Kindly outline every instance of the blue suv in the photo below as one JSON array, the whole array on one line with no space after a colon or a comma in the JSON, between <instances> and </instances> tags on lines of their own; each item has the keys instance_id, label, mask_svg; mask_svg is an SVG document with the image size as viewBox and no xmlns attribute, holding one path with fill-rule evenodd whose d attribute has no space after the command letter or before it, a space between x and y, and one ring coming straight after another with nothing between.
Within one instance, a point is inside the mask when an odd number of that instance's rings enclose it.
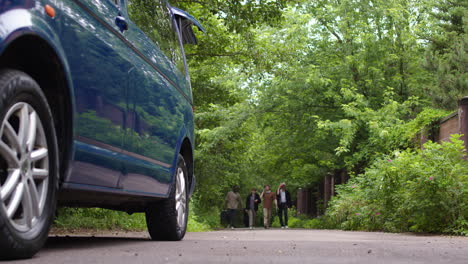
<instances>
[{"instance_id":1,"label":"blue suv","mask_svg":"<svg viewBox=\"0 0 468 264\"><path fill-rule=\"evenodd\" d=\"M0 0L0 259L28 258L34 255L45 243L57 206L98 207L124 211L129 213L145 212L149 232L153 240L180 240L184 237L187 224L189 199L195 184L193 168L194 139L193 102L183 44L197 42L191 26L204 30L194 17L160 0Z\"/></svg>"}]
</instances>

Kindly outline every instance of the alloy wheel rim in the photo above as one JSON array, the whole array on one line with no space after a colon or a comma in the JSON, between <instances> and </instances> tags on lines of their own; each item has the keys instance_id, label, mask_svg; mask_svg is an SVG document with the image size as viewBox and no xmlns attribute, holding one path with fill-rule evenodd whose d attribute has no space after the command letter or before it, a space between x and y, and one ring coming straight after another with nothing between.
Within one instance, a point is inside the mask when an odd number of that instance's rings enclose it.
<instances>
[{"instance_id":1,"label":"alloy wheel rim","mask_svg":"<svg viewBox=\"0 0 468 264\"><path fill-rule=\"evenodd\" d=\"M180 228L183 229L185 224L186 212L186 190L185 177L183 169L179 167L177 170L176 189L176 196L175 194L176 202L177 222Z\"/></svg>"},{"instance_id":2,"label":"alloy wheel rim","mask_svg":"<svg viewBox=\"0 0 468 264\"><path fill-rule=\"evenodd\" d=\"M26 232L34 228L37 224L43 213L46 202L48 188L49 166L49 156L46 135L40 119L38 115L32 106L23 102L19 102L10 107L3 120L0 129L0 203L11 225L19 231Z\"/></svg>"}]
</instances>

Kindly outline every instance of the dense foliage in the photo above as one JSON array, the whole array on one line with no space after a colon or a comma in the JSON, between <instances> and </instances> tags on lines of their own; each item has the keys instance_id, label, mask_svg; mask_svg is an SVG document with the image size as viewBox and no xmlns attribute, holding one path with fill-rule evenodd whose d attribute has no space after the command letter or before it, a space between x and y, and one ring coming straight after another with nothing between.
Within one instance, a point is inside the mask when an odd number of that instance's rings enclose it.
<instances>
[{"instance_id":1,"label":"dense foliage","mask_svg":"<svg viewBox=\"0 0 468 264\"><path fill-rule=\"evenodd\" d=\"M468 163L463 159L464 149L463 143L457 136L452 138L452 142L445 142L441 144L429 142L425 144L423 149L415 151L409 149L402 152L398 152L377 159L364 173L352 178L348 183L339 187L337 197L332 200L327 216L335 227L346 229L401 231L447 232L468 235Z\"/></svg>"},{"instance_id":2,"label":"dense foliage","mask_svg":"<svg viewBox=\"0 0 468 264\"><path fill-rule=\"evenodd\" d=\"M234 185L240 185L244 196L253 187L261 188L266 183L274 185L286 180L290 189L315 185L326 174L339 169L354 175L350 183L340 188L338 197L333 200L328 220L336 227L352 229L466 232L466 162L460 159L462 152L459 142L440 146L429 142L422 151L417 139L429 126L456 109L458 99L468 95L467 66L467 39L468 4L461 0L344 0L340 1L320 0L309 1L301 0L234 1L214 0L171 0L171 4L186 10L199 19L207 30L205 34L197 32L199 44L186 46L195 104L196 122L196 162L197 190L192 200L197 218L211 226L217 225L225 194ZM143 7L134 11L150 25L152 14ZM317 222L297 221L298 226L318 227Z\"/></svg>"},{"instance_id":3,"label":"dense foliage","mask_svg":"<svg viewBox=\"0 0 468 264\"><path fill-rule=\"evenodd\" d=\"M208 34L199 34L200 46L188 47L188 51L196 108L197 130L196 165L198 188L195 198L196 213L215 224L226 191L234 184L240 185L245 195L251 187L259 187L267 183L274 185L285 180L291 188L309 186L319 181L325 174L338 169L345 169L349 174L369 176L368 167L394 152L420 148L418 137L438 120L456 109L458 99L468 94L466 75L466 37L467 5L462 1L413 1L403 0L381 1L319 1L295 1L288 4L280 1L248 1L242 8L261 3L274 2L269 8L278 8L267 22L257 18L255 13L245 14L247 22L240 28L234 26L238 17L224 14L234 14L238 9L228 4L218 8L205 2L174 1L199 17L208 30ZM414 231L442 231L422 224L411 224ZM439 228L452 231L456 230L438 222ZM467 184L466 179L458 175L459 184ZM411 177L403 171L396 177Z\"/></svg>"}]
</instances>

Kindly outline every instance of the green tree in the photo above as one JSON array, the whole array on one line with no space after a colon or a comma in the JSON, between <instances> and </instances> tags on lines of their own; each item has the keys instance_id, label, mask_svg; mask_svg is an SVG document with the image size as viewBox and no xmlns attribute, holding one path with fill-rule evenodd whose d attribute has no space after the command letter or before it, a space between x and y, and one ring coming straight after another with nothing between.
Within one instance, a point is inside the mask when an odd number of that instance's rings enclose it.
<instances>
[{"instance_id":1,"label":"green tree","mask_svg":"<svg viewBox=\"0 0 468 264\"><path fill-rule=\"evenodd\" d=\"M425 66L434 74L435 81L431 87L431 96L435 104L440 107L446 109L452 109L456 108L458 99L468 95L468 77L467 73L468 63L467 49L468 45L467 27L468 23L468 5L466 1L460 0L450 1L444 0L442 1L426 1L425 11L428 11L430 15L427 22L427 26L421 35L428 43Z\"/></svg>"}]
</instances>

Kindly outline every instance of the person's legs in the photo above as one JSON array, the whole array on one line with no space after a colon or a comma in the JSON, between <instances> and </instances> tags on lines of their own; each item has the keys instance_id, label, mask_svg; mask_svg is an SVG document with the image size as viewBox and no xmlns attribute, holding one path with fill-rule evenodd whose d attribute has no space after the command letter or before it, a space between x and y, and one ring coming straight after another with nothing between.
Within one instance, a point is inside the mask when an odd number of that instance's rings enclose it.
<instances>
[{"instance_id":1,"label":"person's legs","mask_svg":"<svg viewBox=\"0 0 468 264\"><path fill-rule=\"evenodd\" d=\"M232 227L236 227L235 226L236 219L237 211L236 209L233 209L232 225Z\"/></svg>"},{"instance_id":2,"label":"person's legs","mask_svg":"<svg viewBox=\"0 0 468 264\"><path fill-rule=\"evenodd\" d=\"M284 213L285 225L287 228L288 224L288 207L286 203L284 206Z\"/></svg>"},{"instance_id":3,"label":"person's legs","mask_svg":"<svg viewBox=\"0 0 468 264\"><path fill-rule=\"evenodd\" d=\"M249 227L252 227L253 225L253 213L254 211L250 209L248 210L247 210L249 218Z\"/></svg>"},{"instance_id":4,"label":"person's legs","mask_svg":"<svg viewBox=\"0 0 468 264\"><path fill-rule=\"evenodd\" d=\"M229 209L229 223L231 227L234 227L236 213L236 209Z\"/></svg>"},{"instance_id":5,"label":"person's legs","mask_svg":"<svg viewBox=\"0 0 468 264\"><path fill-rule=\"evenodd\" d=\"M283 204L280 203L278 207L278 215L281 227L285 226L284 225L283 220Z\"/></svg>"},{"instance_id":6,"label":"person's legs","mask_svg":"<svg viewBox=\"0 0 468 264\"><path fill-rule=\"evenodd\" d=\"M256 212L255 210L251 210L252 216L252 221L250 225L251 227L255 227L256 223Z\"/></svg>"},{"instance_id":7,"label":"person's legs","mask_svg":"<svg viewBox=\"0 0 468 264\"><path fill-rule=\"evenodd\" d=\"M264 227L267 228L268 228L268 224L269 220L268 215L268 210L267 208L263 208L264 218Z\"/></svg>"},{"instance_id":8,"label":"person's legs","mask_svg":"<svg viewBox=\"0 0 468 264\"><path fill-rule=\"evenodd\" d=\"M268 208L270 209L267 209L267 224L268 228L271 227L271 220L272 212L272 208Z\"/></svg>"}]
</instances>

